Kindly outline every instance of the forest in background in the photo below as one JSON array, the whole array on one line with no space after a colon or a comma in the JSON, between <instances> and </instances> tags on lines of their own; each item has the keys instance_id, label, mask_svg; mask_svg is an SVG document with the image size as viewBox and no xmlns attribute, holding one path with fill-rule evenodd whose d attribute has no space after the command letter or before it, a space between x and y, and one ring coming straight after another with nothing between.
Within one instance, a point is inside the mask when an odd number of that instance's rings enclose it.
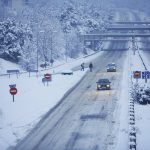
<instances>
[{"instance_id":1,"label":"forest in background","mask_svg":"<svg viewBox=\"0 0 150 150\"><path fill-rule=\"evenodd\" d=\"M121 7L127 7L132 9L133 6L142 11L149 11L146 6L147 0L142 1L138 0L129 0L125 1L121 0L110 0L106 1L102 0L63 0L61 1L57 0L53 1L41 0L28 0L26 4L22 8L14 10L9 7L5 6L1 0L0 3L0 53L0 57L5 59L19 64L26 70L31 69L35 69L37 66L37 59L39 60L39 64L48 64L52 61L60 60L64 60L68 57L69 58L76 58L81 55L86 54L93 49L83 47L83 43L79 37L81 34L90 33L94 31L101 32L105 32L105 28L113 19L114 12L116 8L116 6ZM98 50L101 44L102 43L97 43L97 48L94 50Z\"/></svg>"}]
</instances>

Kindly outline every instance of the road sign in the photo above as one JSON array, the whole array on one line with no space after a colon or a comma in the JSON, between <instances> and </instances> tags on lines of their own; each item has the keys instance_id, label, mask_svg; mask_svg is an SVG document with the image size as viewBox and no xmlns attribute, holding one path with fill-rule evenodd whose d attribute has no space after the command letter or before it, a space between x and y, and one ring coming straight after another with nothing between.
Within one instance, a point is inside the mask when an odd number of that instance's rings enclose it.
<instances>
[{"instance_id":1,"label":"road sign","mask_svg":"<svg viewBox=\"0 0 150 150\"><path fill-rule=\"evenodd\" d=\"M44 77L48 80L51 79L51 74L47 73L45 75L44 73Z\"/></svg>"},{"instance_id":2,"label":"road sign","mask_svg":"<svg viewBox=\"0 0 150 150\"><path fill-rule=\"evenodd\" d=\"M10 73L8 74L13 73L19 73L19 70L17 69L15 70L7 70L7 73Z\"/></svg>"},{"instance_id":3,"label":"road sign","mask_svg":"<svg viewBox=\"0 0 150 150\"><path fill-rule=\"evenodd\" d=\"M17 76L18 79L18 74L20 73L18 69L14 70L7 70L7 72L9 76L10 79L10 74L14 74L14 72Z\"/></svg>"},{"instance_id":4,"label":"road sign","mask_svg":"<svg viewBox=\"0 0 150 150\"><path fill-rule=\"evenodd\" d=\"M8 86L11 88L16 87L16 84L12 84Z\"/></svg>"},{"instance_id":5,"label":"road sign","mask_svg":"<svg viewBox=\"0 0 150 150\"><path fill-rule=\"evenodd\" d=\"M12 95L16 95L17 93L17 89L15 87L11 87L13 88L10 88L10 94Z\"/></svg>"},{"instance_id":6,"label":"road sign","mask_svg":"<svg viewBox=\"0 0 150 150\"><path fill-rule=\"evenodd\" d=\"M143 71L142 74L142 79L149 79L150 77L150 72L148 71Z\"/></svg>"},{"instance_id":7,"label":"road sign","mask_svg":"<svg viewBox=\"0 0 150 150\"><path fill-rule=\"evenodd\" d=\"M141 71L134 71L133 73L133 77L136 79L140 79L141 77Z\"/></svg>"},{"instance_id":8,"label":"road sign","mask_svg":"<svg viewBox=\"0 0 150 150\"><path fill-rule=\"evenodd\" d=\"M10 91L10 93L13 97L13 103L14 101L14 95L18 94L17 93L17 91L16 84L11 84L13 85L9 85L10 89L9 93Z\"/></svg>"},{"instance_id":9,"label":"road sign","mask_svg":"<svg viewBox=\"0 0 150 150\"><path fill-rule=\"evenodd\" d=\"M28 72L35 72L35 73L39 71L36 69L30 69L32 70L28 70Z\"/></svg>"}]
</instances>

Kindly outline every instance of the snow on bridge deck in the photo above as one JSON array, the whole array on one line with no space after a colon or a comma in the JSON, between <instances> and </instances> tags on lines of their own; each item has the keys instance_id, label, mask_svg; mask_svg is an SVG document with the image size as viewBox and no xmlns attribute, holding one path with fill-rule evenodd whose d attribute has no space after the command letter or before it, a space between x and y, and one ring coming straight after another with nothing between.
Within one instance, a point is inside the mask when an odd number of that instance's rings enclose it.
<instances>
[{"instance_id":1,"label":"snow on bridge deck","mask_svg":"<svg viewBox=\"0 0 150 150\"><path fill-rule=\"evenodd\" d=\"M150 37L150 33L143 33L145 34L139 33L100 33L96 34L87 34L81 35L81 37L84 41L89 40L100 40L105 37L105 38L108 37L119 37L128 38L132 37L130 38L139 37Z\"/></svg>"}]
</instances>

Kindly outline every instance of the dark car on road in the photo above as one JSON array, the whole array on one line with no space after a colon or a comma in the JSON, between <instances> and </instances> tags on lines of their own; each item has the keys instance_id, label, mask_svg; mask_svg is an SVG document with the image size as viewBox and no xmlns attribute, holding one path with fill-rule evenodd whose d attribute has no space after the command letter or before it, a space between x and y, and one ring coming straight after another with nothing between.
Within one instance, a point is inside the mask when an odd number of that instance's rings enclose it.
<instances>
[{"instance_id":1,"label":"dark car on road","mask_svg":"<svg viewBox=\"0 0 150 150\"><path fill-rule=\"evenodd\" d=\"M111 88L110 84L112 83L108 80L110 79L100 79L96 82L97 84L97 90L110 90Z\"/></svg>"},{"instance_id":2,"label":"dark car on road","mask_svg":"<svg viewBox=\"0 0 150 150\"><path fill-rule=\"evenodd\" d=\"M71 70L64 70L60 73L63 75L73 75L73 71Z\"/></svg>"},{"instance_id":3,"label":"dark car on road","mask_svg":"<svg viewBox=\"0 0 150 150\"><path fill-rule=\"evenodd\" d=\"M107 72L116 72L116 64L115 63L111 63L107 65Z\"/></svg>"}]
</instances>

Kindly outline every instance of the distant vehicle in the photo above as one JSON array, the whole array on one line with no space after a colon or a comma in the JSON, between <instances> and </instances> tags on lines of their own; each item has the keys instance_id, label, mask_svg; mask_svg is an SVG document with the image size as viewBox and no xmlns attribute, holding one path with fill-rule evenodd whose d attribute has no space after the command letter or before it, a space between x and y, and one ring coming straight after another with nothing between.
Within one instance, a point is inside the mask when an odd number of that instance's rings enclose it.
<instances>
[{"instance_id":1,"label":"distant vehicle","mask_svg":"<svg viewBox=\"0 0 150 150\"><path fill-rule=\"evenodd\" d=\"M96 82L97 84L97 90L110 90L111 88L110 83L112 83L108 80L110 79L100 79Z\"/></svg>"},{"instance_id":2,"label":"distant vehicle","mask_svg":"<svg viewBox=\"0 0 150 150\"><path fill-rule=\"evenodd\" d=\"M41 69L42 68L47 68L45 67L49 66L51 65L48 63L43 63L45 64L40 64Z\"/></svg>"},{"instance_id":3,"label":"distant vehicle","mask_svg":"<svg viewBox=\"0 0 150 150\"><path fill-rule=\"evenodd\" d=\"M115 63L111 63L107 65L107 72L116 72L116 64Z\"/></svg>"},{"instance_id":4,"label":"distant vehicle","mask_svg":"<svg viewBox=\"0 0 150 150\"><path fill-rule=\"evenodd\" d=\"M73 71L71 70L65 70L60 73L63 75L73 75Z\"/></svg>"}]
</instances>

